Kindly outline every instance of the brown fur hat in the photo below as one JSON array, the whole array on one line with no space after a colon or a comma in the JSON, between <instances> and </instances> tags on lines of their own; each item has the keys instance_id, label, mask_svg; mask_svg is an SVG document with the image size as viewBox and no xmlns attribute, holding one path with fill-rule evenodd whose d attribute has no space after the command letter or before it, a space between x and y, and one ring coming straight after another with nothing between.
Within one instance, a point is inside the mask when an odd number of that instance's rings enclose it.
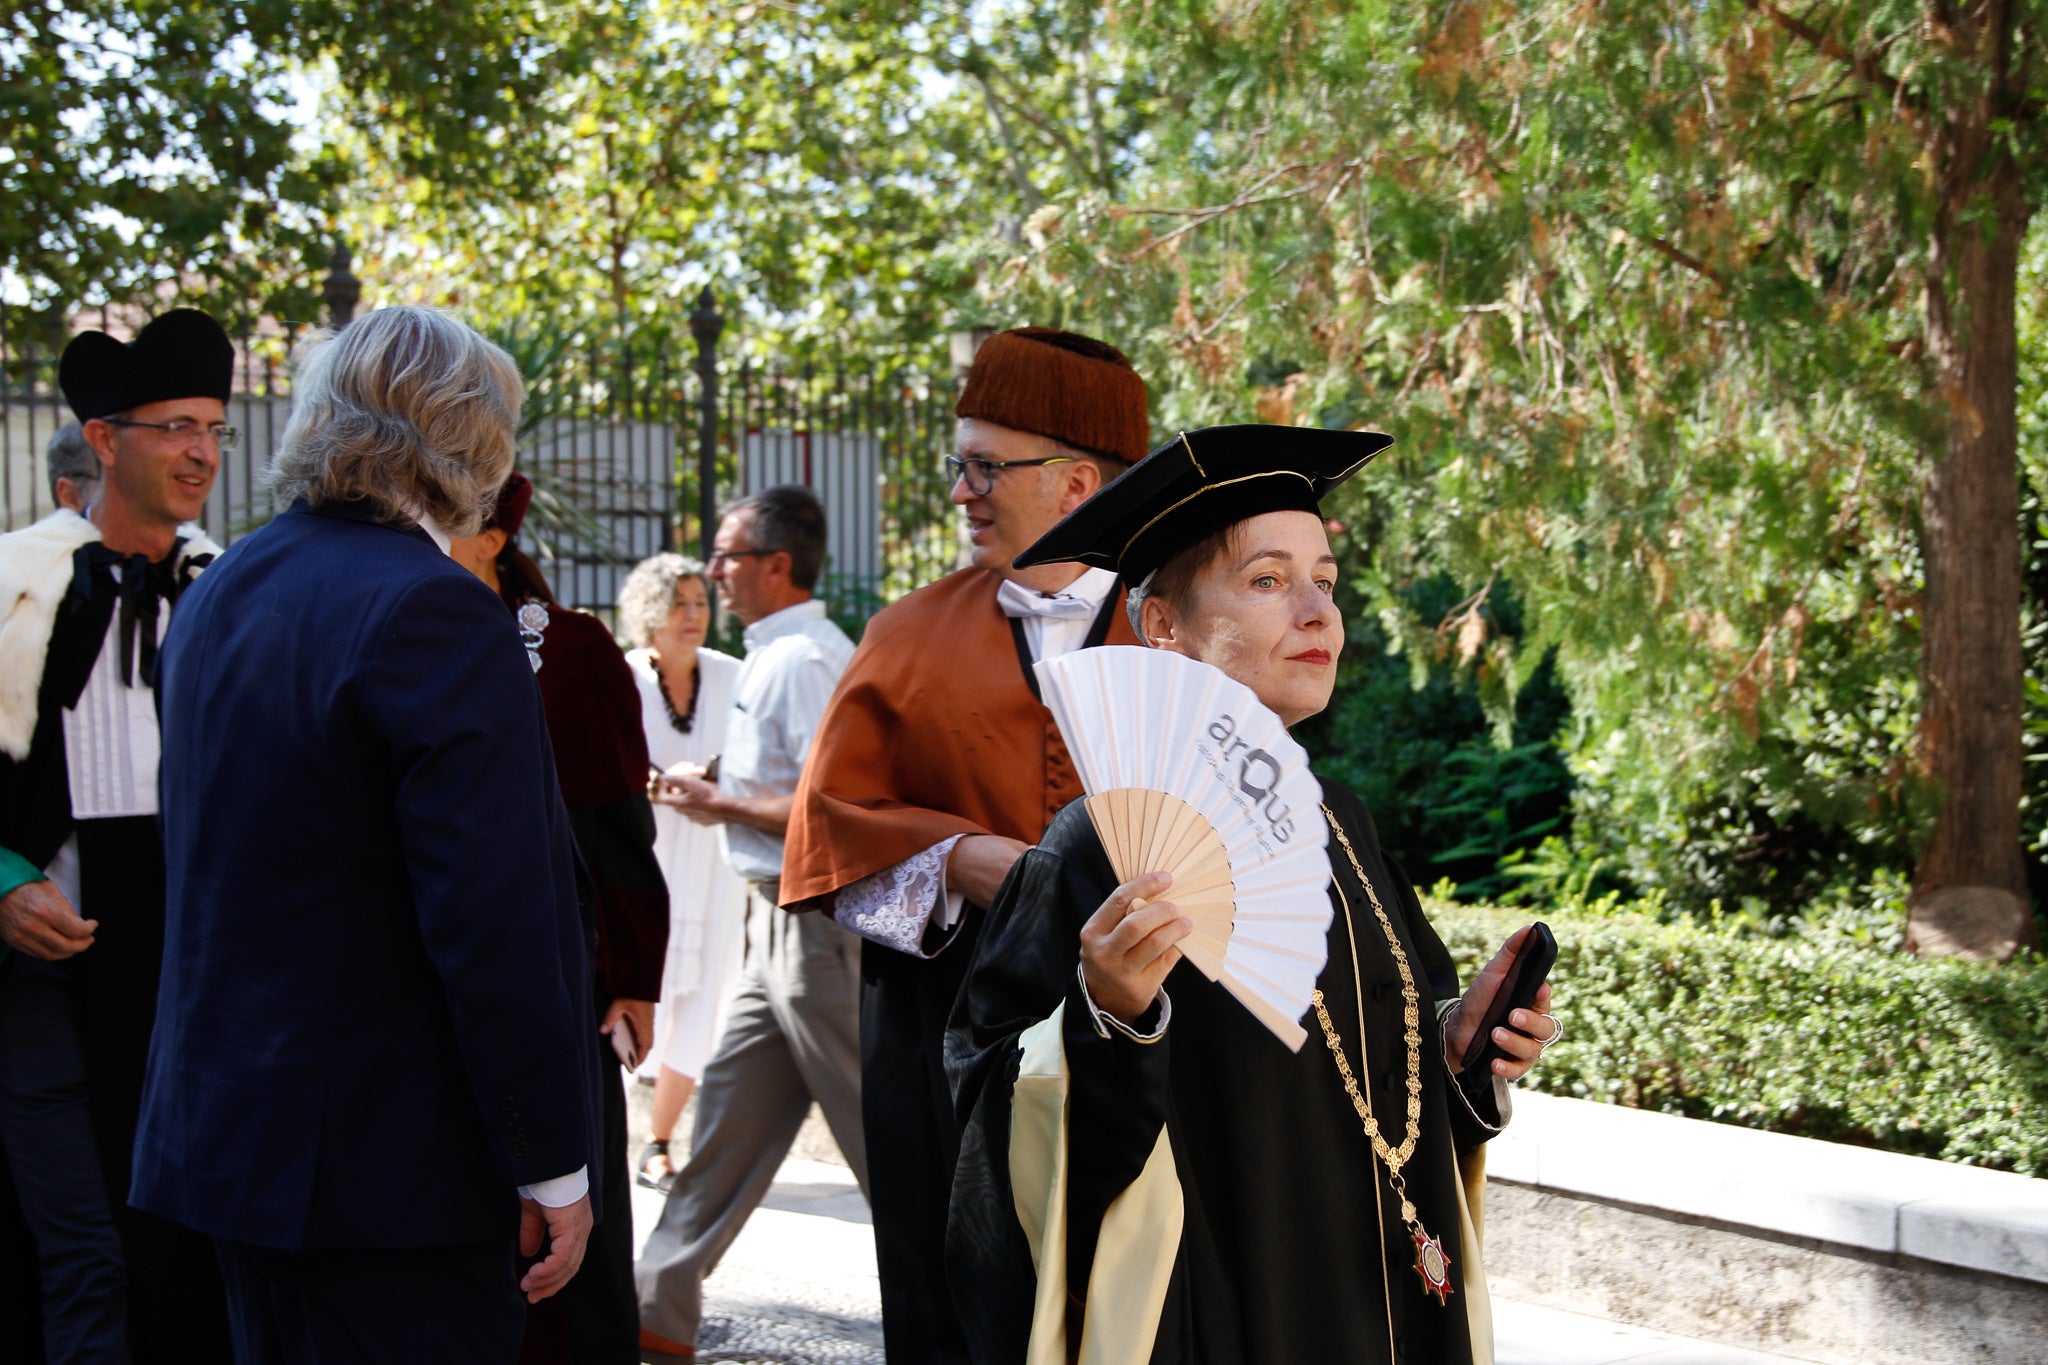
<instances>
[{"instance_id":1,"label":"brown fur hat","mask_svg":"<svg viewBox=\"0 0 2048 1365\"><path fill-rule=\"evenodd\" d=\"M1150 441L1146 384L1123 354L1107 344L1082 335L1049 328L1031 327L994 334L979 349L955 406L956 417L976 419L1049 438L1084 451L1132 464L1144 456Z\"/></svg>"}]
</instances>

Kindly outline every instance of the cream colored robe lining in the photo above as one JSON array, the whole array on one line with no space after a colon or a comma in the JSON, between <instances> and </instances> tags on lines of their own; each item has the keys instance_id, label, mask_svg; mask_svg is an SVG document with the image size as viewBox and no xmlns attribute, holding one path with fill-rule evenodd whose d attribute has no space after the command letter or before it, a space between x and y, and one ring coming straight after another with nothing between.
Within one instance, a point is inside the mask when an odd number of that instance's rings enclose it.
<instances>
[{"instance_id":1,"label":"cream colored robe lining","mask_svg":"<svg viewBox=\"0 0 2048 1365\"><path fill-rule=\"evenodd\" d=\"M1009 1166L1013 1197L1037 1273L1034 1318L1026 1365L1141 1365L1150 1360L1184 1223L1184 1202L1165 1127L1138 1178L1111 1203L1103 1219L1088 1290L1082 1340L1073 1351L1067 1339L1067 1202L1069 1074L1063 1044L1064 1001L1049 1017L1020 1036L1021 1063L1012 1096ZM1483 1216L1484 1148L1460 1159L1459 1222L1465 1261L1460 1279L1475 1365L1494 1365L1490 1303L1479 1249Z\"/></svg>"}]
</instances>

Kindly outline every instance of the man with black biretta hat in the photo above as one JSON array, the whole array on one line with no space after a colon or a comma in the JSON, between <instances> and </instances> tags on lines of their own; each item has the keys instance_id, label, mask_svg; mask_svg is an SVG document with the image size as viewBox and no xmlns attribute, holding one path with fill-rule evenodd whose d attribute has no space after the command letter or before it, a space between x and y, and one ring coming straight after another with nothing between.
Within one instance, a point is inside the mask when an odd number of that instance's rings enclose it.
<instances>
[{"instance_id":1,"label":"man with black biretta hat","mask_svg":"<svg viewBox=\"0 0 2048 1365\"><path fill-rule=\"evenodd\" d=\"M54 1358L110 1359L125 1335L139 1360L226 1359L223 1295L209 1242L183 1228L127 1206L131 1155L158 990L165 915L164 861L157 825L160 736L154 693L157 651L179 597L219 547L182 527L203 513L222 455L236 437L226 420L234 353L225 332L205 313L181 308L156 317L127 344L96 330L75 336L60 360L59 382L99 467L99 484L85 513L66 508L0 540L0 942L9 950L0 985L0 1090L45 1096L38 1104L0 1104L18 1194L41 1251L43 1333Z\"/></svg>"},{"instance_id":2,"label":"man with black biretta hat","mask_svg":"<svg viewBox=\"0 0 2048 1365\"><path fill-rule=\"evenodd\" d=\"M944 1266L944 1231L958 1140L941 1064L942 1032L981 917L1012 864L1081 787L1055 725L1037 697L1033 663L1079 648L1132 641L1115 573L1068 564L1022 569L1013 562L1021 551L1145 453L1149 428L1145 383L1119 351L1092 338L1044 327L995 334L979 350L955 407L959 420L951 497L963 513L971 565L891 606L871 621L822 726L795 801L780 890L785 907L822 906L863 937L863 1099L887 1351L891 1362L954 1362L969 1358Z\"/></svg>"}]
</instances>

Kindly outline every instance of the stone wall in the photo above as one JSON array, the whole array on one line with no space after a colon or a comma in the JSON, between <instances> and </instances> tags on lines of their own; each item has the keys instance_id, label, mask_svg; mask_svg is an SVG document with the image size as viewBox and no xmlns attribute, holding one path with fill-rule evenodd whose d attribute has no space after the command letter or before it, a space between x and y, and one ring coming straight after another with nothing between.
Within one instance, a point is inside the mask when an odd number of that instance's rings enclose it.
<instances>
[{"instance_id":1,"label":"stone wall","mask_svg":"<svg viewBox=\"0 0 2048 1365\"><path fill-rule=\"evenodd\" d=\"M1518 1093L1516 1119L1490 1149L1485 1248L1492 1291L1513 1299L1833 1365L1944 1365L1950 1362L2048 1365L2048 1181L1555 1097Z\"/></svg>"},{"instance_id":2,"label":"stone wall","mask_svg":"<svg viewBox=\"0 0 2048 1365\"><path fill-rule=\"evenodd\" d=\"M2048 1362L2048 1285L1898 1255L1874 1253L1809 1239L1732 1228L1699 1219L1495 1180L1490 1183L1487 1207L1487 1263L1491 1290L1501 1297L1833 1365L1931 1365L1962 1362L2008 1365Z\"/></svg>"}]
</instances>

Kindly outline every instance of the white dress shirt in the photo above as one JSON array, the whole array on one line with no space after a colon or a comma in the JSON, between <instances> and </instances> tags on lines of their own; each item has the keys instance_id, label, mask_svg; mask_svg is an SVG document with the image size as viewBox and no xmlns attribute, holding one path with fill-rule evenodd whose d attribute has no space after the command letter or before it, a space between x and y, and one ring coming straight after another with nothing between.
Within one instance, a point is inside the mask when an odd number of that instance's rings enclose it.
<instances>
[{"instance_id":1,"label":"white dress shirt","mask_svg":"<svg viewBox=\"0 0 2048 1365\"><path fill-rule=\"evenodd\" d=\"M1007 616L1021 619L1034 662L1062 656L1082 647L1095 618L1118 584L1117 575L1107 570L1089 567L1075 582L1055 593L1040 593L1012 580L1006 580L998 590L998 604Z\"/></svg>"},{"instance_id":2,"label":"white dress shirt","mask_svg":"<svg viewBox=\"0 0 2048 1365\"><path fill-rule=\"evenodd\" d=\"M721 792L741 799L793 795L824 711L854 650L853 642L826 616L824 603L811 599L764 617L744 630L746 652L737 681L717 782ZM771 882L780 879L784 844L782 836L730 822L721 827L727 860L739 875L751 882Z\"/></svg>"},{"instance_id":3,"label":"white dress shirt","mask_svg":"<svg viewBox=\"0 0 2048 1365\"><path fill-rule=\"evenodd\" d=\"M157 815L158 811L158 778L161 755L161 737L154 693L137 664L133 679L123 679L118 615L111 619L97 659L75 706L62 716L72 814L77 820ZM159 645L169 624L170 611L159 610L156 628ZM112 570L118 580L123 570L117 565Z\"/></svg>"},{"instance_id":4,"label":"white dress shirt","mask_svg":"<svg viewBox=\"0 0 2048 1365\"><path fill-rule=\"evenodd\" d=\"M76 705L61 716L70 802L74 820L157 815L161 736L154 691L138 674L132 681L123 679L118 613L111 618L98 655ZM44 870L57 889L84 916L76 833L68 837ZM159 645L169 624L170 610L159 610L156 627ZM111 570L118 582L123 568L116 564Z\"/></svg>"}]
</instances>

